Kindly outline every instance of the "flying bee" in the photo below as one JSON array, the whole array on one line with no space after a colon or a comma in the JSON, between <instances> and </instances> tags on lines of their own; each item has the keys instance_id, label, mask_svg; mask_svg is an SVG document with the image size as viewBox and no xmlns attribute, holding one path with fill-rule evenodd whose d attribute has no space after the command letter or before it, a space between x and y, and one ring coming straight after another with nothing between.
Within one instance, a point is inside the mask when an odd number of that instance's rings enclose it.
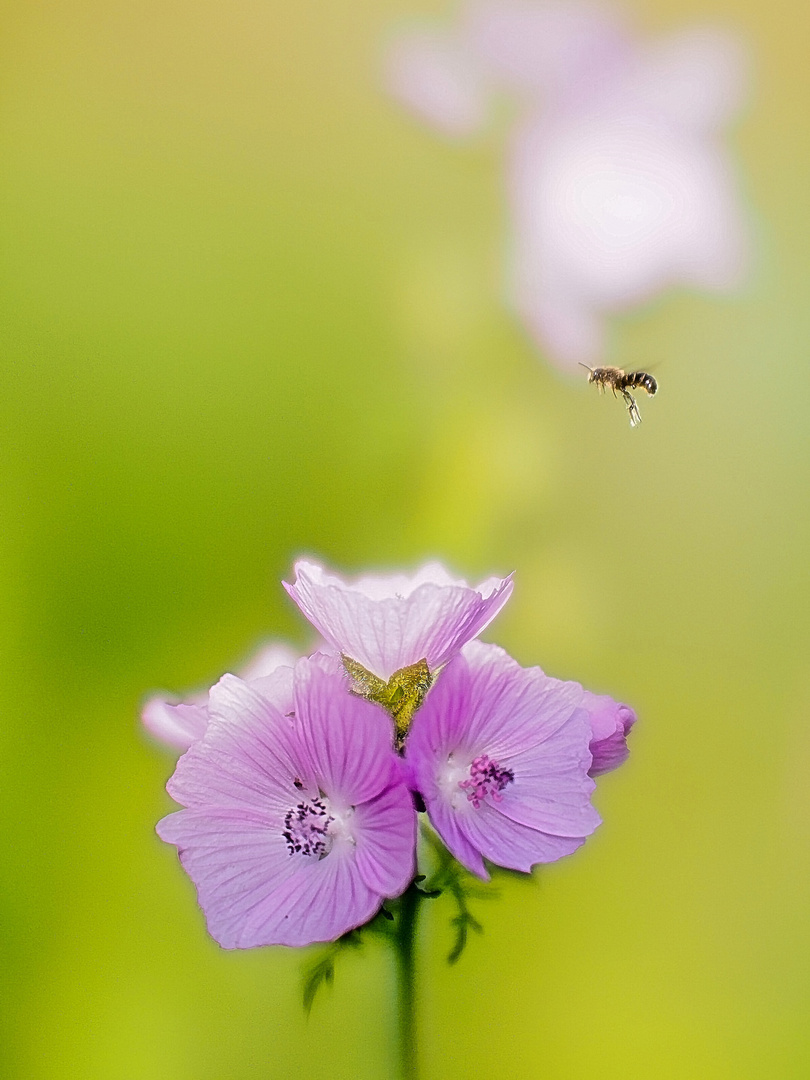
<instances>
[{"instance_id":1,"label":"flying bee","mask_svg":"<svg viewBox=\"0 0 810 1080\"><path fill-rule=\"evenodd\" d=\"M641 423L641 417L635 398L630 392L631 388L643 388L649 396L654 396L658 388L655 378L649 373L642 371L635 371L627 372L617 367L608 366L592 368L584 364L580 364L589 371L588 383L595 383L599 388L601 394L608 386L616 397L617 392L622 396L628 411L631 428Z\"/></svg>"}]
</instances>

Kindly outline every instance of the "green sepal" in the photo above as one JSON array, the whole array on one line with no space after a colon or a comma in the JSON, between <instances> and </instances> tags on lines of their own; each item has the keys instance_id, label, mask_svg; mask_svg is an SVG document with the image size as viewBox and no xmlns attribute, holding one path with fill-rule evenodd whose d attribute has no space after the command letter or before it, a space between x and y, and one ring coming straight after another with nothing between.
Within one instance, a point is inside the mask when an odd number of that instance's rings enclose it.
<instances>
[{"instance_id":1,"label":"green sepal","mask_svg":"<svg viewBox=\"0 0 810 1080\"><path fill-rule=\"evenodd\" d=\"M397 748L402 748L414 714L422 703L434 680L425 658L394 672L387 682L377 676L347 655L341 653L341 661L352 682L350 692L382 706L394 720Z\"/></svg>"}]
</instances>

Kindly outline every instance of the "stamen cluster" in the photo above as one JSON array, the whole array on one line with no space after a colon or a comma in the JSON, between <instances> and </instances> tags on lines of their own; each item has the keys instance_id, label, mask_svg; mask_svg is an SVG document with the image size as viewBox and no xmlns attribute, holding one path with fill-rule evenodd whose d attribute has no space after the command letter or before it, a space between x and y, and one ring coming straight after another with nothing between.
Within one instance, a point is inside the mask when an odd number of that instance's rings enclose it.
<instances>
[{"instance_id":1,"label":"stamen cluster","mask_svg":"<svg viewBox=\"0 0 810 1080\"><path fill-rule=\"evenodd\" d=\"M323 800L319 797L301 803L287 811L284 820L285 827L282 834L286 841L291 855L297 853L320 858L328 853L328 839L329 826L336 820L329 813Z\"/></svg>"},{"instance_id":2,"label":"stamen cluster","mask_svg":"<svg viewBox=\"0 0 810 1080\"><path fill-rule=\"evenodd\" d=\"M501 767L485 753L475 758L470 766L470 775L468 779L459 782L459 787L467 793L467 799L472 803L474 808L478 809L484 799L488 796L495 802L502 801L501 791L510 783L514 781L514 774L512 770Z\"/></svg>"}]
</instances>

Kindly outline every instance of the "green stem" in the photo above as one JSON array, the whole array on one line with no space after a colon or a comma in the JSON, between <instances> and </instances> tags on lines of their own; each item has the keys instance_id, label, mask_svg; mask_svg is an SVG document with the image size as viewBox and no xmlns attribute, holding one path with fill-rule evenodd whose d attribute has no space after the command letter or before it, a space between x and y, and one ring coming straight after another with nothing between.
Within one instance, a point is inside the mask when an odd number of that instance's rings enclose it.
<instances>
[{"instance_id":1,"label":"green stem","mask_svg":"<svg viewBox=\"0 0 810 1080\"><path fill-rule=\"evenodd\" d=\"M396 956L398 983L398 1031L400 1072L401 1080L418 1080L417 1057L415 956L415 934L420 896L416 887L412 885L401 897L396 930L393 940Z\"/></svg>"}]
</instances>

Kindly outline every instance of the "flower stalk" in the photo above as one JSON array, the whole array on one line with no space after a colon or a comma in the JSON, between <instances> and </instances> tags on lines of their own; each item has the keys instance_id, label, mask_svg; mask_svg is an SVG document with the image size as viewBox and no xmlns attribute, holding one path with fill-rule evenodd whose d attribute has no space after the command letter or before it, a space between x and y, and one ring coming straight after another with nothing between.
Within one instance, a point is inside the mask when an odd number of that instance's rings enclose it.
<instances>
[{"instance_id":1,"label":"flower stalk","mask_svg":"<svg viewBox=\"0 0 810 1080\"><path fill-rule=\"evenodd\" d=\"M395 933L392 940L395 952L397 975L397 1027L400 1073L401 1080L418 1080L418 1055L416 1001L416 965L415 942L419 905L423 896L415 885L411 885L399 901L399 914Z\"/></svg>"}]
</instances>

